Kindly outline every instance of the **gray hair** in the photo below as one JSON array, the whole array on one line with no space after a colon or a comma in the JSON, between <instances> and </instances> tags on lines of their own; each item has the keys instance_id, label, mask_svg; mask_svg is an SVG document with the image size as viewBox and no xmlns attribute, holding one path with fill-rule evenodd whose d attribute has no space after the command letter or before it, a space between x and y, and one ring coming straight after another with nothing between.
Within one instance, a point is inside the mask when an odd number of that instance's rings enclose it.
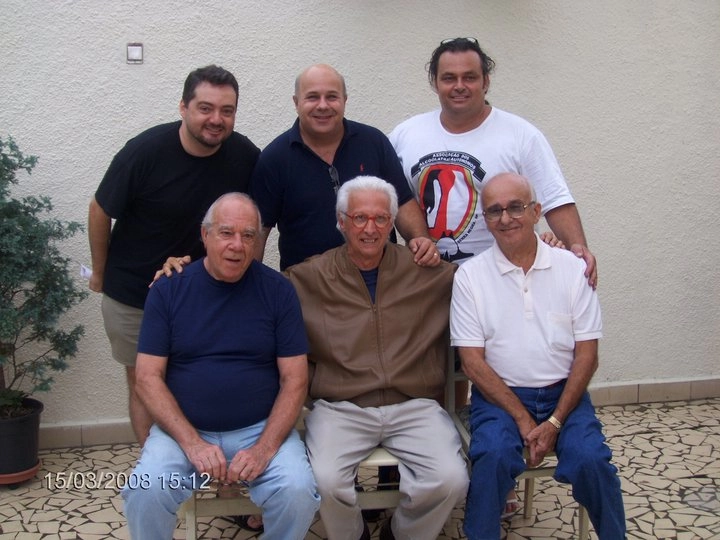
<instances>
[{"instance_id":1,"label":"gray hair","mask_svg":"<svg viewBox=\"0 0 720 540\"><path fill-rule=\"evenodd\" d=\"M220 203L226 200L241 200L250 204L254 209L258 217L258 232L262 231L262 225L260 212L255 202L247 194L239 192L230 192L221 196L213 202L207 211L202 221L202 228L209 229L214 225L214 215L217 208Z\"/></svg>"},{"instance_id":2,"label":"gray hair","mask_svg":"<svg viewBox=\"0 0 720 540\"><path fill-rule=\"evenodd\" d=\"M394 222L397 215L398 209L398 198L395 188L388 182L378 177L372 176L359 176L342 184L339 189L337 194L336 213L347 213L349 198L351 194L362 191L373 191L383 193L388 197L390 209L390 213Z\"/></svg>"}]
</instances>

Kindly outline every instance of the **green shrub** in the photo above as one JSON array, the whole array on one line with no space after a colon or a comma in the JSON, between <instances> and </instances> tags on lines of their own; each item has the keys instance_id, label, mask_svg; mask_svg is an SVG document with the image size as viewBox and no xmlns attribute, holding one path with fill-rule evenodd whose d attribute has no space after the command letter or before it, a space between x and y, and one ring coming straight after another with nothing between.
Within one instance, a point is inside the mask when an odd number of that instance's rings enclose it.
<instances>
[{"instance_id":1,"label":"green shrub","mask_svg":"<svg viewBox=\"0 0 720 540\"><path fill-rule=\"evenodd\" d=\"M20 413L22 398L39 391L48 391L53 383L52 374L66 369L68 360L74 356L84 329L80 324L69 330L59 329L59 318L88 295L73 280L69 271L70 259L63 257L56 243L71 237L83 228L79 223L61 221L48 216L52 209L51 200L45 196L29 196L17 199L11 197L11 185L18 183L17 173L23 170L29 175L37 162L37 157L23 155L12 138L0 139L0 369L0 416L14 416Z\"/></svg>"}]
</instances>

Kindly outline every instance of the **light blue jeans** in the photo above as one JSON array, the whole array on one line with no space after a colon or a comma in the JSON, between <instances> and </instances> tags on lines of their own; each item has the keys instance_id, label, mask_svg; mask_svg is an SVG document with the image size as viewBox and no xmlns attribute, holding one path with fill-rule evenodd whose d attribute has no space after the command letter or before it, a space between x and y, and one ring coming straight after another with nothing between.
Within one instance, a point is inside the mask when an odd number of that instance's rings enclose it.
<instances>
[{"instance_id":1,"label":"light blue jeans","mask_svg":"<svg viewBox=\"0 0 720 540\"><path fill-rule=\"evenodd\" d=\"M171 540L176 526L176 514L179 507L203 481L174 439L156 425L153 425L138 462L122 493L125 503L125 511L132 540ZM319 507L320 499L306 453L305 445L294 429L269 464L265 472L249 485L250 498L262 508L265 531L264 539L302 540L305 536ZM252 445L259 437L266 424L262 421L252 426L229 432L199 432L203 439L220 447L229 463L237 452Z\"/></svg>"},{"instance_id":2,"label":"light blue jeans","mask_svg":"<svg viewBox=\"0 0 720 540\"><path fill-rule=\"evenodd\" d=\"M500 538L500 518L507 494L515 485L515 479L526 467L522 456L523 442L515 421L505 410L487 401L477 389L473 386L471 401L471 442L469 455L472 465L471 481L466 506L464 530L469 540L495 540ZM611 452L602 433L602 426L596 416L589 396L586 391L577 406L567 417L556 442L557 466L554 478L558 481L572 484L572 496L588 510L589 517L600 540L622 540L625 536L625 520L621 488L616 469L611 463ZM564 383L548 388L510 388L538 423L544 421L552 414L564 388Z\"/></svg>"}]
</instances>

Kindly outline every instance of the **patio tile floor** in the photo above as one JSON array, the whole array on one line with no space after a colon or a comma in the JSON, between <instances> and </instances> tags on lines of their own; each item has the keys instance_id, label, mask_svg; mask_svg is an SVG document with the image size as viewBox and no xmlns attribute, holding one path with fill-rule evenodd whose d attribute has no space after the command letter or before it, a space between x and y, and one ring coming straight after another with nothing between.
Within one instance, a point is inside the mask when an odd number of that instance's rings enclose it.
<instances>
[{"instance_id":1,"label":"patio tile floor","mask_svg":"<svg viewBox=\"0 0 720 540\"><path fill-rule=\"evenodd\" d=\"M597 409L614 454L614 462L620 470L628 527L628 539L720 539L720 398L691 401L601 407ZM130 471L138 455L138 445L118 444L79 448L52 449L41 452L42 467L36 478L17 487L0 486L0 540L125 539L129 536L122 510L122 500L116 487ZM524 519L521 512L503 526L504 538L510 540L533 539L569 539L575 537L576 504L570 496L569 487L548 479L539 479L536 486L534 515L529 519ZM244 540L258 537L240 529L226 518L201 518L199 538ZM463 539L462 526L464 508L457 507L439 539ZM325 538L322 522L317 518L306 538L316 540ZM185 539L184 521L178 521L175 539ZM370 525L373 538L377 537L382 520ZM363 471L363 477L372 476L373 471Z\"/></svg>"}]
</instances>

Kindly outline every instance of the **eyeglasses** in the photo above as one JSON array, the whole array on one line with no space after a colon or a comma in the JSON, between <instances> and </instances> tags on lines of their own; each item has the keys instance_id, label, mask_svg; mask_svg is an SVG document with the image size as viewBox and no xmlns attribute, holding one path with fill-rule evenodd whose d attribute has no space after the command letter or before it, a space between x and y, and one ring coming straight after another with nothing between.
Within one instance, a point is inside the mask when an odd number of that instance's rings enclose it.
<instances>
[{"instance_id":1,"label":"eyeglasses","mask_svg":"<svg viewBox=\"0 0 720 540\"><path fill-rule=\"evenodd\" d=\"M479 43L477 39L473 37L458 37L454 38L449 38L441 41L440 45L445 45L453 43L469 42L475 45L479 46Z\"/></svg>"},{"instance_id":2,"label":"eyeglasses","mask_svg":"<svg viewBox=\"0 0 720 540\"><path fill-rule=\"evenodd\" d=\"M381 228L385 227L391 222L392 218L390 215L382 214L375 216L368 216L364 214L358 214L350 215L344 212L342 212L345 216L349 218L354 226L358 228L364 228L369 221L374 221L376 227Z\"/></svg>"},{"instance_id":3,"label":"eyeglasses","mask_svg":"<svg viewBox=\"0 0 720 540\"><path fill-rule=\"evenodd\" d=\"M336 195L340 186L339 175L337 169L333 166L331 165L328 169L329 174L332 182L333 184L333 188Z\"/></svg>"},{"instance_id":4,"label":"eyeglasses","mask_svg":"<svg viewBox=\"0 0 720 540\"><path fill-rule=\"evenodd\" d=\"M503 212L507 211L508 217L516 219L522 217L526 209L535 203L535 201L530 201L529 203L525 204L519 201L512 202L506 207L502 207L499 205L494 205L487 208L482 212L487 221L495 222L501 219Z\"/></svg>"}]
</instances>

